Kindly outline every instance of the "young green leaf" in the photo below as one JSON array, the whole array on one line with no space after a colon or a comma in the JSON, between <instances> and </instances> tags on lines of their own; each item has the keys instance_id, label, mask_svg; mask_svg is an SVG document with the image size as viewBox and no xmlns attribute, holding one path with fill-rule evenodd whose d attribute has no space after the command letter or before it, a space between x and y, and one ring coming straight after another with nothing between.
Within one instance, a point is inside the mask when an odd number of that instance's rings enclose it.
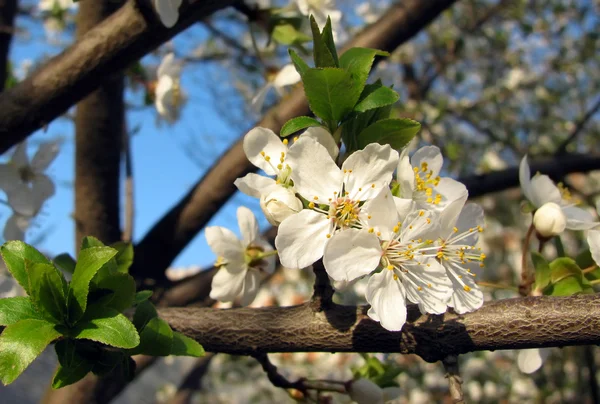
<instances>
[{"instance_id":1,"label":"young green leaf","mask_svg":"<svg viewBox=\"0 0 600 404\"><path fill-rule=\"evenodd\" d=\"M314 127L321 126L321 123L317 120L311 117L304 116L300 116L291 119L286 122L282 127L280 133L280 137L285 137L290 135L296 132L310 127Z\"/></svg>"},{"instance_id":2,"label":"young green leaf","mask_svg":"<svg viewBox=\"0 0 600 404\"><path fill-rule=\"evenodd\" d=\"M341 68L349 72L356 81L357 85L360 89L362 91L366 83L374 61L375 56L389 56L388 52L367 48L363 48L355 47L357 48L352 48L342 54L339 63Z\"/></svg>"},{"instance_id":3,"label":"young green leaf","mask_svg":"<svg viewBox=\"0 0 600 404\"><path fill-rule=\"evenodd\" d=\"M126 317L115 310L102 306L90 306L84 317L71 330L71 334L74 338L91 340L115 347L130 349L136 347L140 341L138 333L135 327Z\"/></svg>"},{"instance_id":4,"label":"young green leaf","mask_svg":"<svg viewBox=\"0 0 600 404\"><path fill-rule=\"evenodd\" d=\"M581 281L583 277L583 274L581 269L573 259L566 257L559 257L550 263L549 265L551 273L551 283L557 283L564 279L568 277L575 277L579 281Z\"/></svg>"},{"instance_id":5,"label":"young green leaf","mask_svg":"<svg viewBox=\"0 0 600 404\"><path fill-rule=\"evenodd\" d=\"M200 357L205 355L205 352L202 346L196 341L178 332L173 332L173 342L171 351L171 355L181 356L185 356Z\"/></svg>"},{"instance_id":6,"label":"young green leaf","mask_svg":"<svg viewBox=\"0 0 600 404\"><path fill-rule=\"evenodd\" d=\"M289 49L288 52L293 63L296 69L296 71L300 74L301 78L306 70L307 71L310 68L306 62L292 49Z\"/></svg>"},{"instance_id":7,"label":"young green leaf","mask_svg":"<svg viewBox=\"0 0 600 404\"><path fill-rule=\"evenodd\" d=\"M339 121L351 112L360 96L362 89L357 87L355 81L349 73L341 69L335 68L326 68L322 69L310 69L305 72L303 76L304 89L311 109L315 115L319 117L326 122L330 132L334 132Z\"/></svg>"},{"instance_id":8,"label":"young green leaf","mask_svg":"<svg viewBox=\"0 0 600 404\"><path fill-rule=\"evenodd\" d=\"M173 332L167 322L157 317L156 317L149 320L140 334L140 344L136 347L129 351L130 355L143 354L154 356L167 356L171 354L173 342Z\"/></svg>"},{"instance_id":9,"label":"young green leaf","mask_svg":"<svg viewBox=\"0 0 600 404\"><path fill-rule=\"evenodd\" d=\"M532 252L531 255L535 270L535 279L534 290L538 291L542 291L549 285L551 272L550 267L548 263L544 257L540 254L536 252Z\"/></svg>"},{"instance_id":10,"label":"young green leaf","mask_svg":"<svg viewBox=\"0 0 600 404\"><path fill-rule=\"evenodd\" d=\"M543 293L551 296L569 296L583 292L584 288L580 280L573 276L568 277L564 278L552 285L553 286Z\"/></svg>"},{"instance_id":11,"label":"young green leaf","mask_svg":"<svg viewBox=\"0 0 600 404\"><path fill-rule=\"evenodd\" d=\"M54 264L57 266L61 269L68 273L73 274L74 270L75 270L76 264L75 260L67 253L63 253L56 256L53 260Z\"/></svg>"},{"instance_id":12,"label":"young green leaf","mask_svg":"<svg viewBox=\"0 0 600 404\"><path fill-rule=\"evenodd\" d=\"M127 274L130 267L133 263L134 257L134 249L132 243L120 242L116 242L110 246L118 251L115 257L118 272Z\"/></svg>"},{"instance_id":13,"label":"young green leaf","mask_svg":"<svg viewBox=\"0 0 600 404\"><path fill-rule=\"evenodd\" d=\"M146 300L142 302L137 306L133 319L133 323L138 331L141 332L148 322L152 319L158 316L157 312L154 306L151 302Z\"/></svg>"},{"instance_id":14,"label":"young green leaf","mask_svg":"<svg viewBox=\"0 0 600 404\"><path fill-rule=\"evenodd\" d=\"M17 323L22 320L31 319L43 320L42 315L38 312L36 310L30 297L20 297L0 298L0 325L5 326Z\"/></svg>"},{"instance_id":15,"label":"young green leaf","mask_svg":"<svg viewBox=\"0 0 600 404\"><path fill-rule=\"evenodd\" d=\"M77 264L70 285L67 303L68 303L69 321L73 324L81 318L85 312L86 308L90 282L103 265L116 255L117 251L109 247L104 247L92 246L81 250ZM84 238L84 242L89 239L93 238Z\"/></svg>"},{"instance_id":16,"label":"young green leaf","mask_svg":"<svg viewBox=\"0 0 600 404\"><path fill-rule=\"evenodd\" d=\"M364 112L373 109L382 107L393 104L398 101L399 97L398 93L390 88L382 86L369 93L366 97L359 101L354 108L354 111L360 112Z\"/></svg>"},{"instance_id":17,"label":"young green leaf","mask_svg":"<svg viewBox=\"0 0 600 404\"><path fill-rule=\"evenodd\" d=\"M81 247L80 251L91 247L105 247L105 244L103 243L98 239L94 237L90 236L87 236L83 238Z\"/></svg>"},{"instance_id":18,"label":"young green leaf","mask_svg":"<svg viewBox=\"0 0 600 404\"><path fill-rule=\"evenodd\" d=\"M144 290L136 293L134 299L134 304L137 305L147 300L152 296L153 292L149 290Z\"/></svg>"},{"instance_id":19,"label":"young green leaf","mask_svg":"<svg viewBox=\"0 0 600 404\"><path fill-rule=\"evenodd\" d=\"M25 263L29 278L30 297L37 310L46 320L55 324L62 324L65 322L66 308L66 294L67 284L61 272L52 265L43 263L36 263L26 260Z\"/></svg>"},{"instance_id":20,"label":"young green leaf","mask_svg":"<svg viewBox=\"0 0 600 404\"><path fill-rule=\"evenodd\" d=\"M136 289L135 280L130 275L123 273L117 273L104 278L96 284L96 287L100 289L106 289L112 291L112 297L104 301L104 306L112 308L120 312L122 312L133 304Z\"/></svg>"},{"instance_id":21,"label":"young green leaf","mask_svg":"<svg viewBox=\"0 0 600 404\"><path fill-rule=\"evenodd\" d=\"M274 27L271 35L272 39L278 43L289 46L292 45L302 44L311 40L311 37L305 34L297 29L291 24L279 24Z\"/></svg>"},{"instance_id":22,"label":"young green leaf","mask_svg":"<svg viewBox=\"0 0 600 404\"><path fill-rule=\"evenodd\" d=\"M8 241L0 248L0 252L9 271L26 292L28 294L30 293L29 288L29 279L25 267L25 261L26 259L32 262L50 264L50 261L41 253L31 246L21 241Z\"/></svg>"},{"instance_id":23,"label":"young green leaf","mask_svg":"<svg viewBox=\"0 0 600 404\"><path fill-rule=\"evenodd\" d=\"M0 379L5 386L12 383L27 367L37 356L39 356L48 344L59 337L60 333L55 330L55 325L44 320L30 319L26 319L7 326L0 336Z\"/></svg>"},{"instance_id":24,"label":"young green leaf","mask_svg":"<svg viewBox=\"0 0 600 404\"><path fill-rule=\"evenodd\" d=\"M421 128L420 123L406 118L401 119L384 119L376 122L365 129L358 135L358 149L362 149L371 143L378 143L383 145L388 144L394 149L398 150L404 147L411 141Z\"/></svg>"},{"instance_id":25,"label":"young green leaf","mask_svg":"<svg viewBox=\"0 0 600 404\"><path fill-rule=\"evenodd\" d=\"M64 339L59 341L55 345L55 349L59 362L59 366L52 382L52 387L55 389L61 388L74 383L80 380L92 370L94 363L80 354L77 349L77 342L69 339Z\"/></svg>"},{"instance_id":26,"label":"young green leaf","mask_svg":"<svg viewBox=\"0 0 600 404\"><path fill-rule=\"evenodd\" d=\"M313 16L311 16L310 19L311 28L313 36L313 52L315 67L319 68L330 67L338 67L338 63L332 54L326 43L323 40L323 38L317 23Z\"/></svg>"},{"instance_id":27,"label":"young green leaf","mask_svg":"<svg viewBox=\"0 0 600 404\"><path fill-rule=\"evenodd\" d=\"M340 67L340 65L334 41L332 25L330 17L328 17L324 28L321 34L321 41L329 51L330 55L332 56L335 67Z\"/></svg>"}]
</instances>

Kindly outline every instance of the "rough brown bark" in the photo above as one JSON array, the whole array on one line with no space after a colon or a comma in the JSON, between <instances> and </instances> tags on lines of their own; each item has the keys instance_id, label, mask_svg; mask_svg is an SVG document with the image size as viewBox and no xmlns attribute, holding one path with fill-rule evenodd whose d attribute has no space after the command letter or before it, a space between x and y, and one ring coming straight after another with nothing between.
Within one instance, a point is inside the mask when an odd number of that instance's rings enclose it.
<instances>
[{"instance_id":1,"label":"rough brown bark","mask_svg":"<svg viewBox=\"0 0 600 404\"><path fill-rule=\"evenodd\" d=\"M166 282L164 271L174 259L237 190L233 184L233 180L257 169L246 159L242 146L243 135L189 192L185 197L162 218L145 236L136 247L136 260L131 269L132 275L152 278L160 283ZM453 4L456 0L407 0L399 4L392 6L380 20L363 31L347 47L368 47L392 51L421 30L442 12ZM270 110L256 126L266 127L278 132L286 121L294 117L310 113L303 89L299 88L288 97Z\"/></svg>"},{"instance_id":2,"label":"rough brown bark","mask_svg":"<svg viewBox=\"0 0 600 404\"><path fill-rule=\"evenodd\" d=\"M237 0L185 0L180 8L180 19L175 27L168 29L162 25L150 7L150 0L128 0L119 11L81 37L80 40L52 59L28 78L12 89L0 95L0 154L65 112L73 105L97 88L107 79L175 35L217 10L225 8L233 4ZM87 2L94 3L96 0L85 0L81 3Z\"/></svg>"},{"instance_id":3,"label":"rough brown bark","mask_svg":"<svg viewBox=\"0 0 600 404\"><path fill-rule=\"evenodd\" d=\"M415 354L430 362L441 360L447 356L482 350L521 349L540 347L560 347L570 345L594 345L600 343L600 294L565 297L532 297L509 299L486 303L481 309L467 314L421 315L416 305L409 306L408 320L401 332L390 332L368 318L365 306L334 306L322 312L314 311L308 303L291 307L245 308L220 310L205 308L167 308L158 310L160 317L169 322L172 328L196 340L203 345L206 351L246 355L275 352L381 352Z\"/></svg>"},{"instance_id":4,"label":"rough brown bark","mask_svg":"<svg viewBox=\"0 0 600 404\"><path fill-rule=\"evenodd\" d=\"M17 0L0 0L0 93L4 90L7 74L9 51L14 29L14 20L17 9Z\"/></svg>"}]
</instances>

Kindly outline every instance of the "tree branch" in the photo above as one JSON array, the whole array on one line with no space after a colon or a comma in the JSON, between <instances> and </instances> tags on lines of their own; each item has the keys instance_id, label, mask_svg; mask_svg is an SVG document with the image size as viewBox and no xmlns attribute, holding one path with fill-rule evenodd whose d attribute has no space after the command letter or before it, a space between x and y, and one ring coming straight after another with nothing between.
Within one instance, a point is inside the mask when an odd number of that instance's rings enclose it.
<instances>
[{"instance_id":1,"label":"tree branch","mask_svg":"<svg viewBox=\"0 0 600 404\"><path fill-rule=\"evenodd\" d=\"M555 153L557 155L565 155L567 147L581 132L584 128L587 123L600 109L600 97L596 102L577 123L575 127L568 137L560 144Z\"/></svg>"},{"instance_id":2,"label":"tree branch","mask_svg":"<svg viewBox=\"0 0 600 404\"><path fill-rule=\"evenodd\" d=\"M4 89L5 84L7 77L7 73L9 57L9 50L13 34L12 34L14 27L14 20L17 9L17 0L0 0L0 94Z\"/></svg>"},{"instance_id":3,"label":"tree branch","mask_svg":"<svg viewBox=\"0 0 600 404\"><path fill-rule=\"evenodd\" d=\"M366 316L367 306L335 306L323 312L315 312L308 303L291 307L243 308L220 310L201 308L167 308L158 310L160 317L169 322L172 328L198 341L207 351L246 355L273 352L382 352L415 354L432 363L448 356L483 350L522 349L537 347L560 347L570 345L600 344L600 295L582 295L568 297L532 297L509 299L486 303L481 309L468 314L421 315L415 305L409 306L408 320L401 332L389 332Z\"/></svg>"},{"instance_id":4,"label":"tree branch","mask_svg":"<svg viewBox=\"0 0 600 404\"><path fill-rule=\"evenodd\" d=\"M128 0L120 10L81 37L77 42L52 59L28 78L13 88L0 95L0 154L65 112L73 105L92 92L113 75L186 28L216 11L232 5L237 0L186 0L179 9L180 17L179 22L171 29L164 28L151 8L149 0Z\"/></svg>"},{"instance_id":5,"label":"tree branch","mask_svg":"<svg viewBox=\"0 0 600 404\"><path fill-rule=\"evenodd\" d=\"M162 218L145 236L136 247L136 261L130 270L133 276L153 278L160 283L167 282L163 272L175 258L235 192L237 188L233 185L234 180L257 169L247 160L242 145L242 136L188 193L185 197ZM391 51L408 40L455 2L455 0L407 0L390 8L377 24L371 25L356 37L348 47L368 47ZM294 117L310 114L303 89L299 88L269 111L266 115L256 126L266 127L278 132L286 121Z\"/></svg>"}]
</instances>

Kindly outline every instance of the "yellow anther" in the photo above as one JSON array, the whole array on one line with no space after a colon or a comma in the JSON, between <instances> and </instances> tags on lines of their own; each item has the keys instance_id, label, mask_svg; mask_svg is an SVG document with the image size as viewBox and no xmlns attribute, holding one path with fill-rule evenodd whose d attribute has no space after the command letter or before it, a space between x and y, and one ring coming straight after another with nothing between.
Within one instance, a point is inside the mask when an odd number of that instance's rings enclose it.
<instances>
[{"instance_id":1,"label":"yellow anther","mask_svg":"<svg viewBox=\"0 0 600 404\"><path fill-rule=\"evenodd\" d=\"M468 285L464 285L463 289L467 292L470 292L471 290L471 289Z\"/></svg>"},{"instance_id":2,"label":"yellow anther","mask_svg":"<svg viewBox=\"0 0 600 404\"><path fill-rule=\"evenodd\" d=\"M393 270L394 268L394 266L390 264L389 266L388 264L386 268L389 270Z\"/></svg>"},{"instance_id":3,"label":"yellow anther","mask_svg":"<svg viewBox=\"0 0 600 404\"><path fill-rule=\"evenodd\" d=\"M377 186L373 183L371 186L371 188L375 188Z\"/></svg>"},{"instance_id":4,"label":"yellow anther","mask_svg":"<svg viewBox=\"0 0 600 404\"><path fill-rule=\"evenodd\" d=\"M418 286L417 290L420 291L422 291L423 290L421 286Z\"/></svg>"},{"instance_id":5,"label":"yellow anther","mask_svg":"<svg viewBox=\"0 0 600 404\"><path fill-rule=\"evenodd\" d=\"M430 288L432 288L431 282L430 284L429 282L427 286Z\"/></svg>"},{"instance_id":6,"label":"yellow anther","mask_svg":"<svg viewBox=\"0 0 600 404\"><path fill-rule=\"evenodd\" d=\"M394 226L393 228L393 232L397 233L399 232L399 228L398 226Z\"/></svg>"},{"instance_id":7,"label":"yellow anther","mask_svg":"<svg viewBox=\"0 0 600 404\"><path fill-rule=\"evenodd\" d=\"M456 227L453 227L453 232L456 233L460 230Z\"/></svg>"},{"instance_id":8,"label":"yellow anther","mask_svg":"<svg viewBox=\"0 0 600 404\"><path fill-rule=\"evenodd\" d=\"M262 157L263 155L263 158L266 154L265 151L261 151L260 153Z\"/></svg>"},{"instance_id":9,"label":"yellow anther","mask_svg":"<svg viewBox=\"0 0 600 404\"><path fill-rule=\"evenodd\" d=\"M308 205L310 209L314 209L315 207L315 206L314 202L310 201Z\"/></svg>"},{"instance_id":10,"label":"yellow anther","mask_svg":"<svg viewBox=\"0 0 600 404\"><path fill-rule=\"evenodd\" d=\"M367 218L370 219L373 217L370 215L368 215Z\"/></svg>"},{"instance_id":11,"label":"yellow anther","mask_svg":"<svg viewBox=\"0 0 600 404\"><path fill-rule=\"evenodd\" d=\"M318 200L319 199L318 196L314 196L313 198L314 200Z\"/></svg>"},{"instance_id":12,"label":"yellow anther","mask_svg":"<svg viewBox=\"0 0 600 404\"><path fill-rule=\"evenodd\" d=\"M427 224L431 224L431 219L430 218L426 218Z\"/></svg>"},{"instance_id":13,"label":"yellow anther","mask_svg":"<svg viewBox=\"0 0 600 404\"><path fill-rule=\"evenodd\" d=\"M399 279L397 275L395 274L393 274L393 279L396 281Z\"/></svg>"},{"instance_id":14,"label":"yellow anther","mask_svg":"<svg viewBox=\"0 0 600 404\"><path fill-rule=\"evenodd\" d=\"M420 215L422 217L425 213L422 209L419 213L419 217Z\"/></svg>"},{"instance_id":15,"label":"yellow anther","mask_svg":"<svg viewBox=\"0 0 600 404\"><path fill-rule=\"evenodd\" d=\"M284 138L282 142L284 145L288 145L289 142L287 138L285 140Z\"/></svg>"},{"instance_id":16,"label":"yellow anther","mask_svg":"<svg viewBox=\"0 0 600 404\"><path fill-rule=\"evenodd\" d=\"M381 236L381 232L377 232L376 234L379 238Z\"/></svg>"},{"instance_id":17,"label":"yellow anther","mask_svg":"<svg viewBox=\"0 0 600 404\"><path fill-rule=\"evenodd\" d=\"M270 156L264 156L264 158L267 162L270 161Z\"/></svg>"},{"instance_id":18,"label":"yellow anther","mask_svg":"<svg viewBox=\"0 0 600 404\"><path fill-rule=\"evenodd\" d=\"M278 164L277 167L280 171L283 167L283 165L282 164Z\"/></svg>"},{"instance_id":19,"label":"yellow anther","mask_svg":"<svg viewBox=\"0 0 600 404\"><path fill-rule=\"evenodd\" d=\"M326 238L330 239L328 238L331 238L331 234L327 234L326 237Z\"/></svg>"},{"instance_id":20,"label":"yellow anther","mask_svg":"<svg viewBox=\"0 0 600 404\"><path fill-rule=\"evenodd\" d=\"M368 231L370 233L374 233L374 228L369 228Z\"/></svg>"}]
</instances>

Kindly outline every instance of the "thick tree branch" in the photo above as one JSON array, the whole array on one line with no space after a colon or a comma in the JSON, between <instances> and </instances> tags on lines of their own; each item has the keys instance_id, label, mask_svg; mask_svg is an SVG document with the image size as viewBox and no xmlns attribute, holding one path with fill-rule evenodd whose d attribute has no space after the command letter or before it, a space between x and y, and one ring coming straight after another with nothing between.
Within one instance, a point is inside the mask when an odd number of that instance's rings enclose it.
<instances>
[{"instance_id":1,"label":"thick tree branch","mask_svg":"<svg viewBox=\"0 0 600 404\"><path fill-rule=\"evenodd\" d=\"M153 278L159 282L165 282L164 271L182 250L235 192L234 180L257 169L247 160L242 147L243 138L240 138L178 204L169 211L146 235L136 247L136 261L131 269L132 276ZM407 0L390 8L377 24L371 25L356 37L349 46L356 47L368 47L391 51L408 40L455 2L455 0ZM269 111L263 120L256 125L269 128L277 132L286 121L294 117L310 113L302 88L297 90Z\"/></svg>"},{"instance_id":2,"label":"thick tree branch","mask_svg":"<svg viewBox=\"0 0 600 404\"><path fill-rule=\"evenodd\" d=\"M17 0L0 0L0 94L4 89L8 71L9 51L14 29L14 20L17 9Z\"/></svg>"},{"instance_id":3,"label":"thick tree branch","mask_svg":"<svg viewBox=\"0 0 600 404\"><path fill-rule=\"evenodd\" d=\"M129 0L119 11L80 38L77 42L47 63L28 78L10 90L0 95L0 154L65 112L72 106L101 85L106 80L161 44L199 20L218 10L234 4L237 0L185 0L180 9L180 19L175 27L168 29L162 25L150 7L150 0Z\"/></svg>"},{"instance_id":4,"label":"thick tree branch","mask_svg":"<svg viewBox=\"0 0 600 404\"><path fill-rule=\"evenodd\" d=\"M198 341L207 351L246 355L271 352L391 352L418 355L430 362L438 361L448 356L483 350L520 349L539 347L560 347L570 345L600 344L600 294L565 297L531 297L510 299L486 303L481 309L468 314L421 315L415 305L409 307L408 320L401 332L390 332L368 318L365 306L335 306L323 312L315 312L308 303L291 307L246 308L219 310L204 308L167 308L159 310L159 315L176 330Z\"/></svg>"}]
</instances>

